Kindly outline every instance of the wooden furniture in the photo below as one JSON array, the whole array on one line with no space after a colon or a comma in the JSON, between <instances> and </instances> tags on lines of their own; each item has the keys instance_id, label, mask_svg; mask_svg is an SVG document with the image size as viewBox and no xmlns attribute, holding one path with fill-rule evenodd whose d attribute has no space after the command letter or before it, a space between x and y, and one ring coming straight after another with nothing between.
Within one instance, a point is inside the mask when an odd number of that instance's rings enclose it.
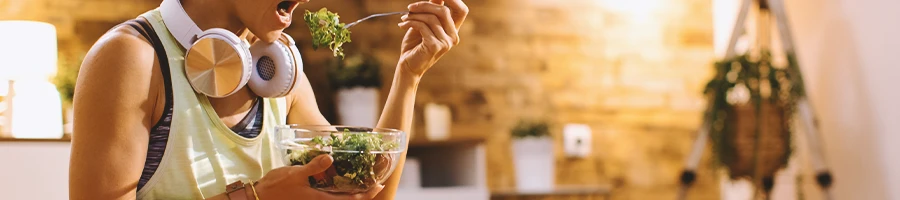
<instances>
[{"instance_id":1,"label":"wooden furniture","mask_svg":"<svg viewBox=\"0 0 900 200\"><path fill-rule=\"evenodd\" d=\"M68 182L70 150L71 144L68 139L18 139L2 138L0 142L0 178L5 181L0 182L0 193L4 194L2 199L68 199Z\"/></svg>"},{"instance_id":2,"label":"wooden furniture","mask_svg":"<svg viewBox=\"0 0 900 200\"><path fill-rule=\"evenodd\" d=\"M571 200L606 200L611 199L611 188L607 186L560 186L549 190L518 190L514 189L498 190L492 191L491 196L491 200Z\"/></svg>"},{"instance_id":3,"label":"wooden furniture","mask_svg":"<svg viewBox=\"0 0 900 200\"><path fill-rule=\"evenodd\" d=\"M487 186L486 154L483 139L473 138L462 139L456 138L443 141L432 142L426 141L411 142L408 151L407 159L415 159L419 162L418 174L403 174L417 179L418 185L405 185L402 182L395 200L417 200L421 199L438 200L488 200L490 195Z\"/></svg>"}]
</instances>

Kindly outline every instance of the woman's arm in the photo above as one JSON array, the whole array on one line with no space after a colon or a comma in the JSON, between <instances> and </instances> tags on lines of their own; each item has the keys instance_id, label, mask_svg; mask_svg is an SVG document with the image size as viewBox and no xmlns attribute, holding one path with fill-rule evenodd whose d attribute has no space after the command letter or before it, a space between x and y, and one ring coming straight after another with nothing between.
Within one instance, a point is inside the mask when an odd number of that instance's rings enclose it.
<instances>
[{"instance_id":1,"label":"woman's arm","mask_svg":"<svg viewBox=\"0 0 900 200\"><path fill-rule=\"evenodd\" d=\"M418 85L419 77L402 71L402 67L398 67L383 111L377 126L381 128L392 128L401 130L408 134L411 130L416 92ZM404 151L398 161L397 166L389 179L384 183L385 187L374 199L393 199L396 194L400 176L405 162L407 151ZM408 143L403 145L408 147Z\"/></svg>"},{"instance_id":2,"label":"woman's arm","mask_svg":"<svg viewBox=\"0 0 900 200\"><path fill-rule=\"evenodd\" d=\"M296 84L300 84L290 95L285 98L288 106L287 124L308 125L330 125L326 118L322 115L317 105L313 90L305 73L302 73L302 75Z\"/></svg>"},{"instance_id":3,"label":"woman's arm","mask_svg":"<svg viewBox=\"0 0 900 200\"><path fill-rule=\"evenodd\" d=\"M408 30L404 38L401 51L401 58L398 63L388 97L377 127L398 129L408 133L411 129L414 109L416 91L422 75L444 54L459 42L457 31L468 13L468 7L460 0L447 0L447 6L443 6L443 0L432 0L409 4L411 14L404 17L404 22L399 25ZM288 124L315 125L325 125L329 124L319 111L310 85L304 74L299 87L301 91L296 91L286 99L290 106ZM385 184L383 189L374 199L393 199L396 193L400 175L405 161L406 151L400 157L397 167Z\"/></svg>"},{"instance_id":4,"label":"woman's arm","mask_svg":"<svg viewBox=\"0 0 900 200\"><path fill-rule=\"evenodd\" d=\"M404 16L403 21L399 26L407 29L401 48L401 56L396 69L390 92L377 127L400 129L408 134L411 130L415 100L419 81L426 71L449 50L460 42L458 32L469 11L468 7L460 0L433 0L429 1L417 2L409 5L410 14ZM405 150L399 158L396 169L385 183L385 188L374 198L384 200L393 199L396 194L407 152ZM409 144L404 144L407 148Z\"/></svg>"},{"instance_id":5,"label":"woman's arm","mask_svg":"<svg viewBox=\"0 0 900 200\"><path fill-rule=\"evenodd\" d=\"M152 76L161 75L154 63L155 55L152 46L135 33L133 29L121 27L111 31L99 40L86 56L81 68L77 82L74 97L75 118L71 152L69 185L70 199L134 199L136 195L136 188L143 166L149 139L149 130L157 100L158 85Z\"/></svg>"}]
</instances>

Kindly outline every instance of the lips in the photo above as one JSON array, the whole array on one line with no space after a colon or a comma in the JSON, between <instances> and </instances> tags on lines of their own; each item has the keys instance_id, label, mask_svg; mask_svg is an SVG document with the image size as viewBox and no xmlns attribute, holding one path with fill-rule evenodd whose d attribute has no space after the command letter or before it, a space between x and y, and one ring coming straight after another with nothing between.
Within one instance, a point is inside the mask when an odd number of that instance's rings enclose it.
<instances>
[{"instance_id":1,"label":"lips","mask_svg":"<svg viewBox=\"0 0 900 200\"><path fill-rule=\"evenodd\" d=\"M300 4L301 1L305 2L309 0L287 0L279 3L276 8L276 13L281 23L286 27L290 25L292 20L292 13L296 7Z\"/></svg>"}]
</instances>

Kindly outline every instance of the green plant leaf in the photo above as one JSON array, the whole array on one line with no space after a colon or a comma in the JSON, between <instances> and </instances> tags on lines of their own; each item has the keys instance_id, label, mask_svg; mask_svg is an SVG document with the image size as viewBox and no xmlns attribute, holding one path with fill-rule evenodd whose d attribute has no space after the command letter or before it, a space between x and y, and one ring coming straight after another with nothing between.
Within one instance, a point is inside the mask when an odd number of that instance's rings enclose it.
<instances>
[{"instance_id":1,"label":"green plant leaf","mask_svg":"<svg viewBox=\"0 0 900 200\"><path fill-rule=\"evenodd\" d=\"M318 136L314 137L308 144L315 146L315 149L302 151L289 151L289 158L292 165L303 165L308 163L318 155L330 153L334 160L332 165L337 173L333 178L333 185L328 185L325 183L316 183L318 187L332 187L340 189L365 189L376 182L377 176L375 169L379 156L372 151L387 151L396 148L398 144L391 142L384 142L383 136L365 132L353 132L345 128L341 133L332 133L328 137ZM323 151L326 147L330 147L330 152ZM390 160L381 160L381 162L390 162Z\"/></svg>"},{"instance_id":2,"label":"green plant leaf","mask_svg":"<svg viewBox=\"0 0 900 200\"><path fill-rule=\"evenodd\" d=\"M304 14L304 20L310 29L313 41L313 48L317 49L321 47L327 47L332 50L333 56L343 58L344 54L342 46L343 44L351 42L350 35L350 31L344 27L345 23L340 23L338 14L328 11L325 7L316 12L312 12L307 9Z\"/></svg>"},{"instance_id":3,"label":"green plant leaf","mask_svg":"<svg viewBox=\"0 0 900 200\"><path fill-rule=\"evenodd\" d=\"M530 121L522 120L511 130L513 138L539 137L544 137L550 135L549 126L546 122L540 121Z\"/></svg>"}]
</instances>

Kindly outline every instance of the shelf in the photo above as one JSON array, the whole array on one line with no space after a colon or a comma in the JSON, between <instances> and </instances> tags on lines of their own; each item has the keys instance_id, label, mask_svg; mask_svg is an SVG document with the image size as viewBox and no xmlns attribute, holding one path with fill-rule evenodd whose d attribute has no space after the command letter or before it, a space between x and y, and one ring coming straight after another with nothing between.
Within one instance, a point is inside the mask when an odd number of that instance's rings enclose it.
<instances>
[{"instance_id":1,"label":"shelf","mask_svg":"<svg viewBox=\"0 0 900 200\"><path fill-rule=\"evenodd\" d=\"M435 187L433 188L427 188L411 189L403 188L399 189L395 198L397 200L419 200L423 199L436 200L484 200L489 199L490 194L486 188L472 187Z\"/></svg>"},{"instance_id":2,"label":"shelf","mask_svg":"<svg viewBox=\"0 0 900 200\"><path fill-rule=\"evenodd\" d=\"M0 137L0 142L71 142L71 138L69 134L65 134L62 138L41 139L36 139L18 138L14 138Z\"/></svg>"},{"instance_id":3,"label":"shelf","mask_svg":"<svg viewBox=\"0 0 900 200\"><path fill-rule=\"evenodd\" d=\"M488 124L452 124L449 138L442 140L430 140L427 138L424 126L418 126L414 127L414 134L410 140L409 144L411 147L416 146L440 146L449 144L470 143L480 143L486 141L486 136L497 131L494 127L496 126Z\"/></svg>"},{"instance_id":4,"label":"shelf","mask_svg":"<svg viewBox=\"0 0 900 200\"><path fill-rule=\"evenodd\" d=\"M550 189L525 189L521 190L517 189L507 189L495 190L491 192L491 197L499 197L522 196L557 196L580 195L591 195L608 196L611 192L611 188L607 186L560 186Z\"/></svg>"}]
</instances>

